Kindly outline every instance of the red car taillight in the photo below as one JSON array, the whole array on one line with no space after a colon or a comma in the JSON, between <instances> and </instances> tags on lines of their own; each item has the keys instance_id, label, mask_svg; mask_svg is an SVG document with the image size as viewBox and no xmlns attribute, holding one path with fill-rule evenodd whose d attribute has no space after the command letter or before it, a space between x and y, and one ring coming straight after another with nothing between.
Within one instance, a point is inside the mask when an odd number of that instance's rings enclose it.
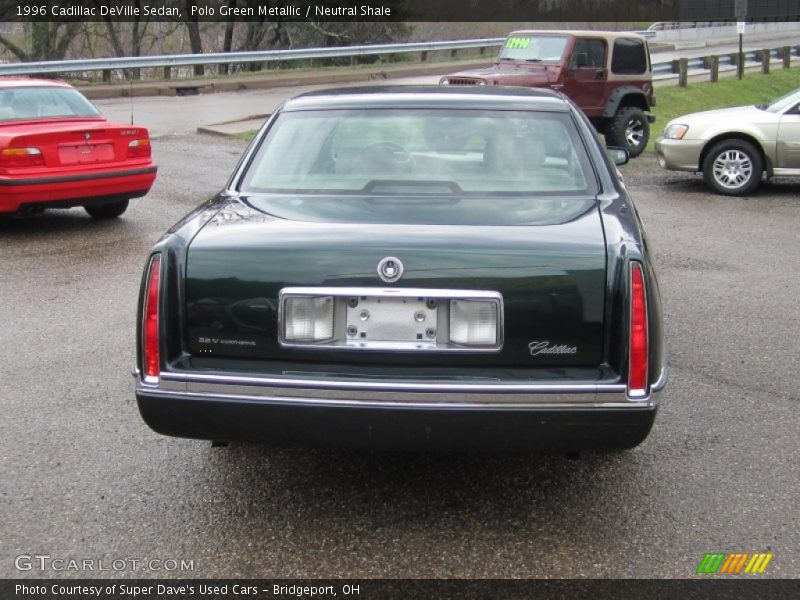
<instances>
[{"instance_id":1,"label":"red car taillight","mask_svg":"<svg viewBox=\"0 0 800 600\"><path fill-rule=\"evenodd\" d=\"M148 272L144 311L143 341L142 339L144 378L145 382L157 382L160 374L159 335L159 309L158 311L160 283L160 256L156 255L151 260Z\"/></svg>"},{"instance_id":2,"label":"red car taillight","mask_svg":"<svg viewBox=\"0 0 800 600\"><path fill-rule=\"evenodd\" d=\"M130 158L151 157L151 144L149 138L143 138L141 139L137 139L130 142L128 148L128 157Z\"/></svg>"},{"instance_id":3,"label":"red car taillight","mask_svg":"<svg viewBox=\"0 0 800 600\"><path fill-rule=\"evenodd\" d=\"M31 147L25 148L6 148L0 151L0 166L7 167L16 167L41 166L44 164L41 152L38 148Z\"/></svg>"},{"instance_id":4,"label":"red car taillight","mask_svg":"<svg viewBox=\"0 0 800 600\"><path fill-rule=\"evenodd\" d=\"M632 397L641 397L647 395L648 365L648 326L646 293L643 273L641 264L633 262L630 267L630 288L631 292L629 346L628 395Z\"/></svg>"}]
</instances>

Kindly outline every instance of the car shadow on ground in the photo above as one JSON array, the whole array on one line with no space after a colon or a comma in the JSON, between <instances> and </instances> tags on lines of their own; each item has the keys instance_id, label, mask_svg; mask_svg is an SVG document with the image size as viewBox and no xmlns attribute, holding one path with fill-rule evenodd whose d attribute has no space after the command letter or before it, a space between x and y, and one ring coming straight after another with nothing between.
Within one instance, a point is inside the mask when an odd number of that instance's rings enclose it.
<instances>
[{"instance_id":1,"label":"car shadow on ground","mask_svg":"<svg viewBox=\"0 0 800 600\"><path fill-rule=\"evenodd\" d=\"M106 260L124 260L130 256L145 256L146 249L153 241L153 236L147 232L146 225L134 216L111 219L93 219L77 208L71 210L47 211L41 214L26 216L0 216L0 246L7 260L14 257L43 258L47 257L61 261L80 261L103 255Z\"/></svg>"},{"instance_id":2,"label":"car shadow on ground","mask_svg":"<svg viewBox=\"0 0 800 600\"><path fill-rule=\"evenodd\" d=\"M120 219L93 219L81 209L69 209L71 210L46 211L42 213L26 215L0 215L0 234L7 236L19 235L26 236L33 234L43 235L58 234L73 231L80 232L106 230L124 225L127 221L124 217Z\"/></svg>"},{"instance_id":3,"label":"car shadow on ground","mask_svg":"<svg viewBox=\"0 0 800 600\"><path fill-rule=\"evenodd\" d=\"M658 166L654 158L649 156L642 156L619 169L628 185L632 184L641 189L657 187L670 192L690 195L705 196L709 198L735 201L739 200L776 199L800 199L800 186L797 179L779 177L763 180L753 193L743 197L727 196L711 192L705 182L701 173L695 173L664 170Z\"/></svg>"},{"instance_id":4,"label":"car shadow on ground","mask_svg":"<svg viewBox=\"0 0 800 600\"><path fill-rule=\"evenodd\" d=\"M455 519L469 518L480 524L495 523L507 527L517 520L528 522L533 510L568 520L575 509L589 515L611 500L610 488L622 481L646 477L649 453L637 450L602 453L550 454L403 453L311 448L276 448L255 444L232 444L226 447L208 448L208 463L213 478L221 478L219 489L234 506L269 498L268 505L291 506L294 513L313 513L318 518L335 521L357 515L374 526L402 523L411 527L432 523L443 517Z\"/></svg>"},{"instance_id":5,"label":"car shadow on ground","mask_svg":"<svg viewBox=\"0 0 800 600\"><path fill-rule=\"evenodd\" d=\"M713 201L731 203L747 203L761 207L784 204L788 201L793 202L800 201L800 187L797 183L787 179L763 181L752 193L745 196L728 196L711 192L708 188L700 175L688 174L682 177L673 175L660 178L656 181L656 186L663 190L704 201Z\"/></svg>"}]
</instances>

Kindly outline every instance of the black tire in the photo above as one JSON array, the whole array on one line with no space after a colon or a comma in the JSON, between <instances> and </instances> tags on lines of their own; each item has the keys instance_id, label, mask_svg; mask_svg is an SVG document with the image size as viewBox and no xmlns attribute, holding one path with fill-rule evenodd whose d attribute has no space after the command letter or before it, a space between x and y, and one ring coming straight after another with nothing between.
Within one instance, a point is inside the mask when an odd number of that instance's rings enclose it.
<instances>
[{"instance_id":1,"label":"black tire","mask_svg":"<svg viewBox=\"0 0 800 600\"><path fill-rule=\"evenodd\" d=\"M634 106L626 106L620 108L611 122L606 126L605 131L606 142L608 146L620 147L626 149L631 157L636 157L643 153L649 141L650 131L649 123L643 110Z\"/></svg>"},{"instance_id":2,"label":"black tire","mask_svg":"<svg viewBox=\"0 0 800 600\"><path fill-rule=\"evenodd\" d=\"M715 193L732 196L741 196L749 194L759 185L763 172L763 160L759 151L752 143L739 139L728 139L720 142L712 147L705 157L702 165L703 177L708 187Z\"/></svg>"},{"instance_id":3,"label":"black tire","mask_svg":"<svg viewBox=\"0 0 800 600\"><path fill-rule=\"evenodd\" d=\"M86 211L92 218L99 219L110 219L119 217L125 212L129 204L129 200L121 200L102 204L84 207Z\"/></svg>"}]
</instances>

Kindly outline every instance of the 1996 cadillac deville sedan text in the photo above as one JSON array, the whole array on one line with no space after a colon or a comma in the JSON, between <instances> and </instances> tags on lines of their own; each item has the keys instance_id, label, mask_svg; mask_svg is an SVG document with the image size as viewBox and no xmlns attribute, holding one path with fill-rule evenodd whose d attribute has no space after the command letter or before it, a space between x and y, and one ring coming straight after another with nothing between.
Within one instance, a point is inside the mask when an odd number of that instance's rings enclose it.
<instances>
[{"instance_id":1,"label":"1996 cadillac deville sedan text","mask_svg":"<svg viewBox=\"0 0 800 600\"><path fill-rule=\"evenodd\" d=\"M626 152L604 149L583 114L565 97L549 90L388 87L315 92L287 101L258 133L222 193L180 221L155 245L146 264L139 303L136 398L143 418L154 430L168 435L217 440L255 440L390 448L534 450L565 451L633 447L649 434L667 376L658 288L640 220L609 156L622 163Z\"/></svg>"}]
</instances>

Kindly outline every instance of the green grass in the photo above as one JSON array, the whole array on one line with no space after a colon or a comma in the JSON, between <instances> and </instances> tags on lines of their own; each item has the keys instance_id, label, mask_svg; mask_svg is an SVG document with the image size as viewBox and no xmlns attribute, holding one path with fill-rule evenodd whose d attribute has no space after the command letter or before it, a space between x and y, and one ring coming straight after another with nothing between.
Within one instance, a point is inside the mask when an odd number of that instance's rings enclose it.
<instances>
[{"instance_id":1,"label":"green grass","mask_svg":"<svg viewBox=\"0 0 800 600\"><path fill-rule=\"evenodd\" d=\"M656 88L657 105L652 111L657 119L651 130L651 136L647 151L653 151L653 142L663 131L667 123L676 117L690 113L734 106L752 105L772 100L800 86L800 68L776 69L773 65L773 71L766 75L759 73L745 73L741 82L735 77L722 78L716 83L689 83L687 87L667 86Z\"/></svg>"},{"instance_id":2,"label":"green grass","mask_svg":"<svg viewBox=\"0 0 800 600\"><path fill-rule=\"evenodd\" d=\"M249 142L253 139L258 130L259 129L255 129L235 134L230 137L248 142Z\"/></svg>"}]
</instances>

